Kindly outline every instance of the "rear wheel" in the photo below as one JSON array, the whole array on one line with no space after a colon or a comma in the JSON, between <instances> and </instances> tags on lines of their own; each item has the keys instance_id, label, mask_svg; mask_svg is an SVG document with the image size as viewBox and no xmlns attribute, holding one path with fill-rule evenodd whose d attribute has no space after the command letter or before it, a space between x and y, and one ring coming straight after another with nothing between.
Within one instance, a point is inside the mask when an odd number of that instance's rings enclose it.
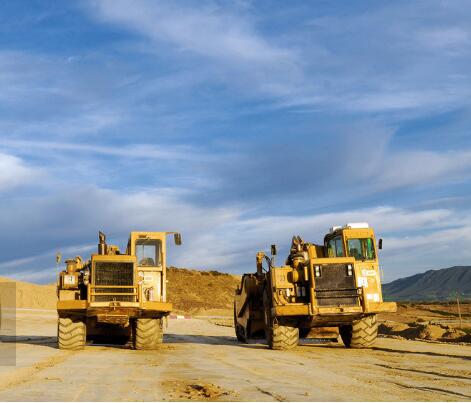
<instances>
[{"instance_id":1,"label":"rear wheel","mask_svg":"<svg viewBox=\"0 0 471 403\"><path fill-rule=\"evenodd\" d=\"M60 317L58 321L58 333L57 331L58 345L59 349L70 350L79 350L84 348L86 341L86 325L85 321L81 318L75 317Z\"/></svg>"},{"instance_id":2,"label":"rear wheel","mask_svg":"<svg viewBox=\"0 0 471 403\"><path fill-rule=\"evenodd\" d=\"M134 348L137 350L155 350L162 344L163 340L163 324L161 318L140 318L135 321L134 326Z\"/></svg>"},{"instance_id":3,"label":"rear wheel","mask_svg":"<svg viewBox=\"0 0 471 403\"><path fill-rule=\"evenodd\" d=\"M339 332L346 347L351 348L367 348L372 346L377 338L378 326L376 315L372 315L353 321L351 325L339 326Z\"/></svg>"},{"instance_id":4,"label":"rear wheel","mask_svg":"<svg viewBox=\"0 0 471 403\"><path fill-rule=\"evenodd\" d=\"M247 343L247 338L245 334L245 330L243 326L239 324L236 324L235 328L236 336L237 340L241 343Z\"/></svg>"},{"instance_id":5,"label":"rear wheel","mask_svg":"<svg viewBox=\"0 0 471 403\"><path fill-rule=\"evenodd\" d=\"M269 340L269 347L274 350L289 350L295 348L299 343L299 330L297 327L278 325L280 324L273 324L269 330L271 334Z\"/></svg>"},{"instance_id":6,"label":"rear wheel","mask_svg":"<svg viewBox=\"0 0 471 403\"><path fill-rule=\"evenodd\" d=\"M299 344L299 328L278 323L277 324L271 314L271 304L267 289L265 289L263 295L263 301L265 317L265 332L267 343L269 348L275 350L291 350Z\"/></svg>"},{"instance_id":7,"label":"rear wheel","mask_svg":"<svg viewBox=\"0 0 471 403\"><path fill-rule=\"evenodd\" d=\"M247 343L247 339L246 332L244 328L241 324L238 323L237 318L236 309L236 305L234 302L234 324L235 332L237 340L241 343Z\"/></svg>"}]
</instances>

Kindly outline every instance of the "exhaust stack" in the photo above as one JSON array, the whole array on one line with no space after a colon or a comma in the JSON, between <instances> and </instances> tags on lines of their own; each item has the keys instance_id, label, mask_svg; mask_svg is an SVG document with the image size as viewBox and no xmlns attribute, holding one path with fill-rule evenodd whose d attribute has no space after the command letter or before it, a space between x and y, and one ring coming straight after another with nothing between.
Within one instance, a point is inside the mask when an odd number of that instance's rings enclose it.
<instances>
[{"instance_id":1,"label":"exhaust stack","mask_svg":"<svg viewBox=\"0 0 471 403\"><path fill-rule=\"evenodd\" d=\"M104 233L100 231L99 232L99 236L98 253L100 255L105 255L107 254L107 250L106 237Z\"/></svg>"}]
</instances>

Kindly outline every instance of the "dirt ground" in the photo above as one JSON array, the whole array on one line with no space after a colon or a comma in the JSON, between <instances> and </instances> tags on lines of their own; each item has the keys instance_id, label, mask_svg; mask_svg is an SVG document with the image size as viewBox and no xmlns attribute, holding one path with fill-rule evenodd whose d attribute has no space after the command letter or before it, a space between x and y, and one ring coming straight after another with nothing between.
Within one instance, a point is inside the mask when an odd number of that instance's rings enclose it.
<instances>
[{"instance_id":1,"label":"dirt ground","mask_svg":"<svg viewBox=\"0 0 471 403\"><path fill-rule=\"evenodd\" d=\"M0 348L16 348L16 366L0 366L0 401L26 400L31 401L139 400L278 401L306 400L311 401L370 400L393 401L471 401L471 347L467 345L434 343L386 338L379 338L372 350L351 350L338 343L316 344L304 339L295 350L287 352L271 351L262 343L243 345L237 343L231 327L218 326L204 319L170 320L163 347L157 351L134 351L122 346L88 345L83 351L71 352L57 350L55 346L56 317L54 311L19 311L17 322L17 336L3 338Z\"/></svg>"}]
</instances>

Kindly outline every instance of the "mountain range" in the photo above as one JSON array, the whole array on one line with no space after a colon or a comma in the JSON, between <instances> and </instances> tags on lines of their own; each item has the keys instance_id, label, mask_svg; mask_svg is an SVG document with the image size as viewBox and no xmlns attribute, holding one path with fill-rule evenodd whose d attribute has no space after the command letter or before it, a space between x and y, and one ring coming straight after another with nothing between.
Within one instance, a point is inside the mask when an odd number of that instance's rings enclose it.
<instances>
[{"instance_id":1,"label":"mountain range","mask_svg":"<svg viewBox=\"0 0 471 403\"><path fill-rule=\"evenodd\" d=\"M461 300L471 299L471 266L453 266L453 267L436 270L431 270L408 277L398 279L389 283L383 284L383 297L385 301L441 301L456 300L456 294L459 293Z\"/></svg>"}]
</instances>

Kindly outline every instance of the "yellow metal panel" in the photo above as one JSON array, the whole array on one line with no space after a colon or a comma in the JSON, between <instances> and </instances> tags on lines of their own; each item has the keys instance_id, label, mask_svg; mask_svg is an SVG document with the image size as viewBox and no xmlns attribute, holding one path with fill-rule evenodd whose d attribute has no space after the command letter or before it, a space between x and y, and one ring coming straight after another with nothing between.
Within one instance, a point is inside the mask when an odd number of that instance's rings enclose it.
<instances>
[{"instance_id":1,"label":"yellow metal panel","mask_svg":"<svg viewBox=\"0 0 471 403\"><path fill-rule=\"evenodd\" d=\"M313 258L312 261L314 265L331 264L354 264L356 260L352 257L336 257L334 258Z\"/></svg>"},{"instance_id":2,"label":"yellow metal panel","mask_svg":"<svg viewBox=\"0 0 471 403\"><path fill-rule=\"evenodd\" d=\"M131 307L129 308L136 307L140 307L139 302L132 302L112 301L106 301L104 302L91 302L89 303L89 307L93 308L98 307L104 307L109 308L114 306L118 306L120 308L126 308Z\"/></svg>"},{"instance_id":3,"label":"yellow metal panel","mask_svg":"<svg viewBox=\"0 0 471 403\"><path fill-rule=\"evenodd\" d=\"M173 309L172 303L164 302L150 301L143 302L142 309L147 310L169 312Z\"/></svg>"},{"instance_id":4,"label":"yellow metal panel","mask_svg":"<svg viewBox=\"0 0 471 403\"><path fill-rule=\"evenodd\" d=\"M60 310L80 310L87 309L87 301L83 300L65 300L63 301L58 301L57 304L57 309Z\"/></svg>"},{"instance_id":5,"label":"yellow metal panel","mask_svg":"<svg viewBox=\"0 0 471 403\"><path fill-rule=\"evenodd\" d=\"M272 276L272 283L274 288L293 288L293 284L288 280L288 275L292 270L293 269L289 266L284 266L286 267L280 267L274 268L271 270Z\"/></svg>"},{"instance_id":6,"label":"yellow metal panel","mask_svg":"<svg viewBox=\"0 0 471 403\"><path fill-rule=\"evenodd\" d=\"M309 315L309 305L307 304L303 304L301 305L291 305L277 306L273 308L273 313L277 316L292 316L305 315Z\"/></svg>"},{"instance_id":7,"label":"yellow metal panel","mask_svg":"<svg viewBox=\"0 0 471 403\"><path fill-rule=\"evenodd\" d=\"M318 315L327 315L336 314L355 313L362 313L363 311L362 307L358 306L344 306L342 307L318 307L317 312Z\"/></svg>"},{"instance_id":8,"label":"yellow metal panel","mask_svg":"<svg viewBox=\"0 0 471 403\"><path fill-rule=\"evenodd\" d=\"M135 256L123 255L104 255L92 254L92 260L94 263L97 262L111 262L136 263L136 258Z\"/></svg>"},{"instance_id":9,"label":"yellow metal panel","mask_svg":"<svg viewBox=\"0 0 471 403\"><path fill-rule=\"evenodd\" d=\"M394 302L383 302L377 303L373 302L369 302L367 312L370 313L392 312L396 312L397 310L397 304Z\"/></svg>"}]
</instances>

